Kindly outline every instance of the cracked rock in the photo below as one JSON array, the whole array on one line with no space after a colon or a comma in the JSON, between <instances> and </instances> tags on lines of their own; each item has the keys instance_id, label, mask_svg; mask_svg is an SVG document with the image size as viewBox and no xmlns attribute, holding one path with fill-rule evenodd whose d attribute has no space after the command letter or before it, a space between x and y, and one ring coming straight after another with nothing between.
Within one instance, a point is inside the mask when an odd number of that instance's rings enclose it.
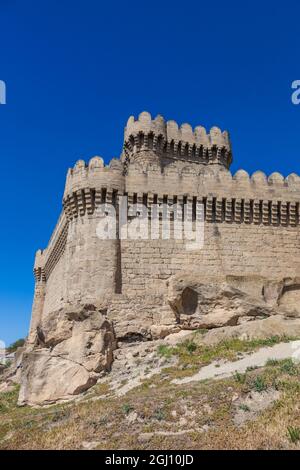
<instances>
[{"instance_id":1,"label":"cracked rock","mask_svg":"<svg viewBox=\"0 0 300 470\"><path fill-rule=\"evenodd\" d=\"M39 341L32 347L28 347L23 356L21 379L21 386L19 398L19 405L39 405L53 403L59 400L67 400L85 391L95 384L101 376L110 370L113 359L113 351L116 346L114 332L111 324L104 315L92 306L85 306L80 309L77 305L70 316L70 309L62 310L57 314L55 323L52 315L39 327L40 335L44 338L44 342Z\"/></svg>"}]
</instances>

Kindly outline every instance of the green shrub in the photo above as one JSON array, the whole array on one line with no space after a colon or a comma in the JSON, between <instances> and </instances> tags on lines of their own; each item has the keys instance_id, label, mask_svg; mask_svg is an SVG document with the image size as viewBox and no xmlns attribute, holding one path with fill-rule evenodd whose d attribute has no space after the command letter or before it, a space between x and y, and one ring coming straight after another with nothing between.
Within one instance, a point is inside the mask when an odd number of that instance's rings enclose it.
<instances>
[{"instance_id":1,"label":"green shrub","mask_svg":"<svg viewBox=\"0 0 300 470\"><path fill-rule=\"evenodd\" d=\"M169 358L173 355L173 349L166 345L159 345L157 349L157 351L159 355L164 357Z\"/></svg>"},{"instance_id":2,"label":"green shrub","mask_svg":"<svg viewBox=\"0 0 300 470\"><path fill-rule=\"evenodd\" d=\"M3 412L7 411L8 407L2 402L0 400L0 413Z\"/></svg>"},{"instance_id":3,"label":"green shrub","mask_svg":"<svg viewBox=\"0 0 300 470\"><path fill-rule=\"evenodd\" d=\"M293 444L300 440L300 428L291 426L288 426L287 430L288 432L288 436Z\"/></svg>"},{"instance_id":4,"label":"green shrub","mask_svg":"<svg viewBox=\"0 0 300 470\"><path fill-rule=\"evenodd\" d=\"M18 348L23 346L25 343L25 339L21 338L22 339L19 339L10 345L6 350L9 353L15 352Z\"/></svg>"},{"instance_id":5,"label":"green shrub","mask_svg":"<svg viewBox=\"0 0 300 470\"><path fill-rule=\"evenodd\" d=\"M245 383L246 379L246 374L242 374L237 371L234 374L234 378L236 382L243 384Z\"/></svg>"},{"instance_id":6,"label":"green shrub","mask_svg":"<svg viewBox=\"0 0 300 470\"><path fill-rule=\"evenodd\" d=\"M268 388L263 377L259 376L257 376L254 381L253 384L255 390L260 393Z\"/></svg>"},{"instance_id":7,"label":"green shrub","mask_svg":"<svg viewBox=\"0 0 300 470\"><path fill-rule=\"evenodd\" d=\"M266 365L267 366L275 366L279 364L279 361L275 359L273 359L271 358L267 360Z\"/></svg>"},{"instance_id":8,"label":"green shrub","mask_svg":"<svg viewBox=\"0 0 300 470\"><path fill-rule=\"evenodd\" d=\"M250 411L249 405L248 407L246 404L241 404L239 407L240 409L246 412Z\"/></svg>"},{"instance_id":9,"label":"green shrub","mask_svg":"<svg viewBox=\"0 0 300 470\"><path fill-rule=\"evenodd\" d=\"M293 360L289 358L289 359L283 361L281 366L280 369L282 372L293 376L298 374L298 369L296 365L294 364Z\"/></svg>"},{"instance_id":10,"label":"green shrub","mask_svg":"<svg viewBox=\"0 0 300 470\"><path fill-rule=\"evenodd\" d=\"M162 409L158 409L154 412L153 417L153 418L159 421L161 421L165 419L165 414L163 410Z\"/></svg>"},{"instance_id":11,"label":"green shrub","mask_svg":"<svg viewBox=\"0 0 300 470\"><path fill-rule=\"evenodd\" d=\"M122 408L123 412L127 415L132 411L135 409L129 404L127 403L123 405Z\"/></svg>"},{"instance_id":12,"label":"green shrub","mask_svg":"<svg viewBox=\"0 0 300 470\"><path fill-rule=\"evenodd\" d=\"M185 343L184 344L185 347L189 353L193 353L197 348L197 345L192 341L188 341Z\"/></svg>"}]
</instances>

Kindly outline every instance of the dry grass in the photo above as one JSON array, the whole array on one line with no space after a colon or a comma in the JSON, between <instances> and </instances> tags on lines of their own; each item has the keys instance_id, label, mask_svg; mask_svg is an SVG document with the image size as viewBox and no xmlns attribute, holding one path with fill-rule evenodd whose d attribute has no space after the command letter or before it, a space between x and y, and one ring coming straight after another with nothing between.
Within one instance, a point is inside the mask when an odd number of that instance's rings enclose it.
<instances>
[{"instance_id":1,"label":"dry grass","mask_svg":"<svg viewBox=\"0 0 300 470\"><path fill-rule=\"evenodd\" d=\"M94 442L97 449L300 449L300 441L292 438L288 429L295 430L293 436L297 436L297 431L300 427L300 366L296 366L290 361L269 361L264 368L250 371L241 377L237 376L221 381L194 382L180 386L171 383L172 378L191 373L200 364L205 363L218 357L236 357L241 349L245 351L258 348L261 344L238 343L234 340L231 344L227 342L209 350L182 345L176 352L180 357L181 368L171 368L150 379L120 398L115 397L109 390L107 384L99 385L94 388L89 400L37 409L27 407L19 408L16 405L18 390L0 395L0 449L81 449L86 442ZM233 418L236 411L236 399L246 397L253 391L258 393L271 389L280 391L280 399L273 403L271 407L256 415L253 420L238 428L234 423ZM180 435L162 435L155 432L174 432L187 431Z\"/></svg>"}]
</instances>

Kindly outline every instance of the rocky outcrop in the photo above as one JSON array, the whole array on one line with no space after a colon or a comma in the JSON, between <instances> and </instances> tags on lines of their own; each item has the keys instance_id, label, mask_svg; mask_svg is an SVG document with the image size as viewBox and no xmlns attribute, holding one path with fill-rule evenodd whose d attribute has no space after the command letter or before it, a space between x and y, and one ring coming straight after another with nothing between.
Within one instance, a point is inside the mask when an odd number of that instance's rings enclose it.
<instances>
[{"instance_id":1,"label":"rocky outcrop","mask_svg":"<svg viewBox=\"0 0 300 470\"><path fill-rule=\"evenodd\" d=\"M168 284L168 301L173 310L179 325L184 329L196 329L203 328L207 329L216 328L224 326L233 326L246 321L265 318L278 313L279 311L277 307L269 304L264 300L263 293L263 279L258 276L255 280L258 287L254 289L254 280L249 280L248 291L244 280L231 276L216 278L204 278L197 275L182 273L171 278ZM241 285L244 290L241 290Z\"/></svg>"},{"instance_id":2,"label":"rocky outcrop","mask_svg":"<svg viewBox=\"0 0 300 470\"><path fill-rule=\"evenodd\" d=\"M300 336L300 318L289 318L283 315L276 315L262 320L258 320L231 327L228 326L211 330L204 335L198 336L198 335L193 339L198 343L209 345L214 345L222 341L230 339L237 338L242 340L263 339L274 337L299 338Z\"/></svg>"},{"instance_id":3,"label":"rocky outcrop","mask_svg":"<svg viewBox=\"0 0 300 470\"><path fill-rule=\"evenodd\" d=\"M13 389L14 385L20 383L21 372L24 350L25 350L24 346L18 348L15 352L13 360L9 366L3 366L0 370L0 393Z\"/></svg>"},{"instance_id":4,"label":"rocky outcrop","mask_svg":"<svg viewBox=\"0 0 300 470\"><path fill-rule=\"evenodd\" d=\"M21 388L19 398L19 405L28 404L34 405L52 403L58 400L65 400L86 390L96 383L98 379L110 369L113 359L113 351L116 346L114 331L111 322L106 318L105 311L100 311L93 305L80 306L76 305L53 313L38 327L35 344L28 345L23 357L21 380Z\"/></svg>"},{"instance_id":5,"label":"rocky outcrop","mask_svg":"<svg viewBox=\"0 0 300 470\"><path fill-rule=\"evenodd\" d=\"M148 341L162 338L173 332L177 331L180 329L176 322L174 313L166 301L166 297L162 295L150 296L145 298L137 296L133 297L129 297L124 295L118 295L113 297L107 306L107 317L113 322L115 334L119 344L124 344L144 341Z\"/></svg>"},{"instance_id":6,"label":"rocky outcrop","mask_svg":"<svg viewBox=\"0 0 300 470\"><path fill-rule=\"evenodd\" d=\"M139 297L131 298L122 295L112 297L111 302L104 301L96 305L84 305L76 304L45 315L37 327L35 334L30 336L22 356L22 368L19 361L15 366L14 379L21 382L19 404L40 405L69 399L89 389L110 370L114 359L113 374L116 382L129 370L136 370L135 360L144 362L138 368L142 370L147 369L147 359L151 360L154 351L161 342L186 336L186 331L201 329L211 330L199 339L207 344L214 344L224 339L238 337L243 339L262 338L277 335L300 336L300 283L298 278L291 278L272 280L259 276L226 276L204 277L196 273L182 272L168 279L168 296L145 299ZM146 352L142 359L138 358L142 351ZM155 364L154 370L160 367L159 363Z\"/></svg>"}]
</instances>

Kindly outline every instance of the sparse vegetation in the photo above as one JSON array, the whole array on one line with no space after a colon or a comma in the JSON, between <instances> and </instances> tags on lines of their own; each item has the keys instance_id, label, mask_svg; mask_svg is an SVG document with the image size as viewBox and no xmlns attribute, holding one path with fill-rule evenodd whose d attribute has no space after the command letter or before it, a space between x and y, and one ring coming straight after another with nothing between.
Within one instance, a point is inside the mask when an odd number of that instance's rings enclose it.
<instances>
[{"instance_id":1,"label":"sparse vegetation","mask_svg":"<svg viewBox=\"0 0 300 470\"><path fill-rule=\"evenodd\" d=\"M19 339L10 345L6 350L8 353L12 353L16 351L19 347L21 347L25 344L25 340L26 339L23 338Z\"/></svg>"},{"instance_id":2,"label":"sparse vegetation","mask_svg":"<svg viewBox=\"0 0 300 470\"><path fill-rule=\"evenodd\" d=\"M135 409L130 405L131 404L126 403L124 404L123 404L122 408L123 412L127 415L132 411Z\"/></svg>"},{"instance_id":3,"label":"sparse vegetation","mask_svg":"<svg viewBox=\"0 0 300 470\"><path fill-rule=\"evenodd\" d=\"M235 360L239 359L239 354L253 351L265 346L271 346L280 342L286 342L296 339L292 337L280 336L272 336L271 338L263 339L257 339L245 341L236 338L223 341L213 346L208 346L201 344L197 344L197 336L195 333L193 341L189 340L181 343L175 347L171 347L166 345L160 345L158 348L158 353L162 356L169 358L175 355L179 357L181 365L186 365L184 364L204 365L212 362L212 361L220 359ZM253 370L257 367L250 368L247 370Z\"/></svg>"},{"instance_id":4,"label":"sparse vegetation","mask_svg":"<svg viewBox=\"0 0 300 470\"><path fill-rule=\"evenodd\" d=\"M290 358L283 361L282 362L280 367L281 371L289 375L298 375L298 369L297 367L291 358Z\"/></svg>"},{"instance_id":5,"label":"sparse vegetation","mask_svg":"<svg viewBox=\"0 0 300 470\"><path fill-rule=\"evenodd\" d=\"M13 361L7 360L3 366L5 369L9 368L11 366L12 362Z\"/></svg>"},{"instance_id":6,"label":"sparse vegetation","mask_svg":"<svg viewBox=\"0 0 300 470\"><path fill-rule=\"evenodd\" d=\"M268 359L266 363L266 366L272 366L270 367L278 365L279 361L275 359L271 359L273 358L269 359Z\"/></svg>"},{"instance_id":7,"label":"sparse vegetation","mask_svg":"<svg viewBox=\"0 0 300 470\"><path fill-rule=\"evenodd\" d=\"M178 356L179 361L175 366L171 365L155 376L149 377L139 386L120 397L114 395L107 382L96 385L82 401L62 404L36 409L28 407L17 407L18 388L0 394L0 449L81 449L84 442L95 441L99 449L234 449L267 449L300 448L300 417L298 408L300 400L300 366L288 360L280 361L268 361L265 367L248 369L245 374L238 373L227 379L188 383L183 385L176 385L171 382L174 377L183 377L198 371L200 366L218 358L238 358L237 353L250 351L266 344L267 341L243 342L239 340L232 340L210 347L198 345L195 336L191 342L197 346L190 348L187 341L175 347L165 346L159 348L158 353L164 357ZM246 400L251 400L251 391L275 390L279 391L279 397L266 409L258 412ZM235 425L234 415L245 411L247 420L242 426ZM140 433L152 433L152 437L145 441L139 439ZM187 429L190 431L182 435L168 435L167 432L176 432ZM154 433L167 430L166 435Z\"/></svg>"},{"instance_id":8,"label":"sparse vegetation","mask_svg":"<svg viewBox=\"0 0 300 470\"><path fill-rule=\"evenodd\" d=\"M193 353L197 349L197 345L192 341L188 341L184 343L184 344L186 348L189 353Z\"/></svg>"},{"instance_id":9,"label":"sparse vegetation","mask_svg":"<svg viewBox=\"0 0 300 470\"><path fill-rule=\"evenodd\" d=\"M264 378L260 375L256 377L253 382L253 387L255 390L256 391L260 393L266 390L267 389L267 385Z\"/></svg>"},{"instance_id":10,"label":"sparse vegetation","mask_svg":"<svg viewBox=\"0 0 300 470\"><path fill-rule=\"evenodd\" d=\"M247 412L251 411L250 410L249 406L246 405L246 404L241 404L239 407L242 411Z\"/></svg>"},{"instance_id":11,"label":"sparse vegetation","mask_svg":"<svg viewBox=\"0 0 300 470\"><path fill-rule=\"evenodd\" d=\"M165 414L163 410L159 408L157 409L156 409L153 415L153 418L159 421L161 421L165 419Z\"/></svg>"},{"instance_id":12,"label":"sparse vegetation","mask_svg":"<svg viewBox=\"0 0 300 470\"><path fill-rule=\"evenodd\" d=\"M17 400L19 389L17 385L13 390L1 393L0 396L0 413L10 412L9 411L15 408L17 401Z\"/></svg>"},{"instance_id":13,"label":"sparse vegetation","mask_svg":"<svg viewBox=\"0 0 300 470\"><path fill-rule=\"evenodd\" d=\"M299 441L300 439L300 428L298 427L288 426L287 431L288 431L288 435L292 443L295 443Z\"/></svg>"},{"instance_id":14,"label":"sparse vegetation","mask_svg":"<svg viewBox=\"0 0 300 470\"><path fill-rule=\"evenodd\" d=\"M246 374L238 373L240 372L235 372L234 377L235 381L239 383L244 384L246 380Z\"/></svg>"},{"instance_id":15,"label":"sparse vegetation","mask_svg":"<svg viewBox=\"0 0 300 470\"><path fill-rule=\"evenodd\" d=\"M206 334L209 330L204 328L203 328L196 330L195 335L199 334L202 335Z\"/></svg>"},{"instance_id":16,"label":"sparse vegetation","mask_svg":"<svg viewBox=\"0 0 300 470\"><path fill-rule=\"evenodd\" d=\"M258 366L249 366L248 368L247 366L246 372L248 372L253 371L258 369Z\"/></svg>"},{"instance_id":17,"label":"sparse vegetation","mask_svg":"<svg viewBox=\"0 0 300 470\"><path fill-rule=\"evenodd\" d=\"M157 351L159 355L164 357L169 358L173 355L173 348L170 347L166 345L159 345L157 349Z\"/></svg>"}]
</instances>

